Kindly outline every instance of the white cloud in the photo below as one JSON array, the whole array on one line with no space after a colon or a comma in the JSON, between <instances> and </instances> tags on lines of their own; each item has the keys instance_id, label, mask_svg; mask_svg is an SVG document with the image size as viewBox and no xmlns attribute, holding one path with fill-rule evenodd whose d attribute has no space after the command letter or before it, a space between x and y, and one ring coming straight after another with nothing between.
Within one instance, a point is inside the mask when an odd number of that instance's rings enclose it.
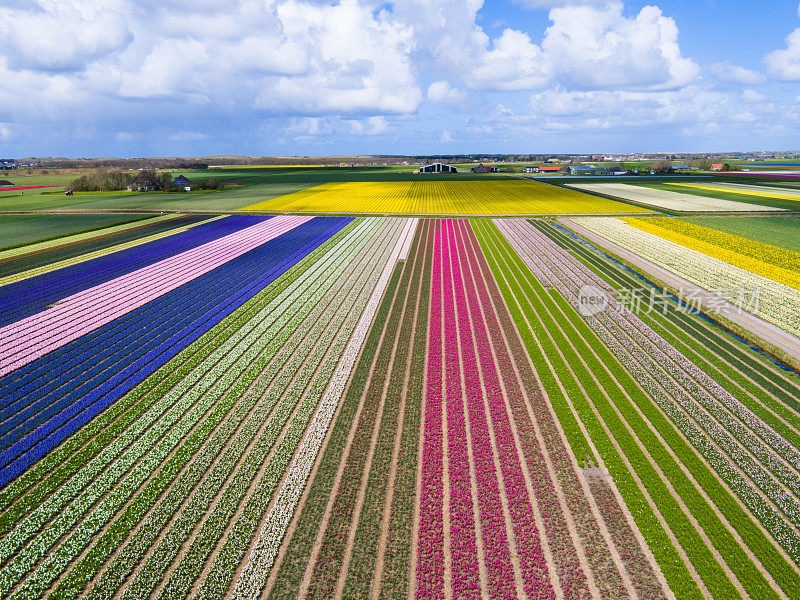
<instances>
[{"instance_id":1,"label":"white cloud","mask_svg":"<svg viewBox=\"0 0 800 600\"><path fill-rule=\"evenodd\" d=\"M463 102L466 98L466 93L452 86L446 81L437 81L430 84L427 91L427 97L431 102L443 104L457 104Z\"/></svg>"},{"instance_id":2,"label":"white cloud","mask_svg":"<svg viewBox=\"0 0 800 600\"><path fill-rule=\"evenodd\" d=\"M764 62L767 68L769 74L778 79L785 81L795 81L800 80L800 28L796 29L786 37L786 48L777 50L769 53L764 56Z\"/></svg>"},{"instance_id":3,"label":"white cloud","mask_svg":"<svg viewBox=\"0 0 800 600\"><path fill-rule=\"evenodd\" d=\"M347 121L350 126L351 133L355 135L380 135L390 130L389 124L386 118L382 116L374 116L364 119Z\"/></svg>"},{"instance_id":4,"label":"white cloud","mask_svg":"<svg viewBox=\"0 0 800 600\"><path fill-rule=\"evenodd\" d=\"M741 97L743 101L748 104L765 102L769 100L768 96L755 91L751 89L746 89L742 91Z\"/></svg>"},{"instance_id":5,"label":"white cloud","mask_svg":"<svg viewBox=\"0 0 800 600\"><path fill-rule=\"evenodd\" d=\"M766 76L759 72L735 65L727 61L711 64L709 70L714 77L720 81L725 82L729 82L752 86L764 84L767 80Z\"/></svg>"},{"instance_id":6,"label":"white cloud","mask_svg":"<svg viewBox=\"0 0 800 600\"><path fill-rule=\"evenodd\" d=\"M440 142L445 143L452 143L454 140L452 135L450 131L446 129L441 131Z\"/></svg>"},{"instance_id":7,"label":"white cloud","mask_svg":"<svg viewBox=\"0 0 800 600\"><path fill-rule=\"evenodd\" d=\"M671 89L683 87L695 80L700 68L690 59L682 57L678 42L678 29L673 19L664 16L658 7L646 6L633 18L624 17L622 2L612 2L603 6L572 6L554 9L549 13L553 23L547 30L541 47L548 63L558 70L557 78L570 87L585 88Z\"/></svg>"}]
</instances>

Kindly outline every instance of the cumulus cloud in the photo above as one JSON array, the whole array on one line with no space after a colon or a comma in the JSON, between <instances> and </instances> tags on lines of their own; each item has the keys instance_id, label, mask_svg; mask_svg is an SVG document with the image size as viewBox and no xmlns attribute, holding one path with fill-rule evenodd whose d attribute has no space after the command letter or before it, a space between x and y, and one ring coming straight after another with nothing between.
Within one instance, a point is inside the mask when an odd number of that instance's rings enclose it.
<instances>
[{"instance_id":1,"label":"cumulus cloud","mask_svg":"<svg viewBox=\"0 0 800 600\"><path fill-rule=\"evenodd\" d=\"M709 70L714 77L720 81L736 83L744 85L763 85L767 80L766 76L762 73L739 66L734 65L727 61L711 64Z\"/></svg>"},{"instance_id":2,"label":"cumulus cloud","mask_svg":"<svg viewBox=\"0 0 800 600\"><path fill-rule=\"evenodd\" d=\"M778 79L785 81L796 81L800 80L800 28L796 29L786 37L786 48L777 50L769 53L764 56L764 62L767 68L769 74Z\"/></svg>"},{"instance_id":3,"label":"cumulus cloud","mask_svg":"<svg viewBox=\"0 0 800 600\"><path fill-rule=\"evenodd\" d=\"M466 93L454 87L447 81L436 81L429 85L426 96L431 102L443 104L457 104L466 100Z\"/></svg>"},{"instance_id":4,"label":"cumulus cloud","mask_svg":"<svg viewBox=\"0 0 800 600\"><path fill-rule=\"evenodd\" d=\"M699 75L699 67L690 59L682 57L678 42L678 29L673 19L664 16L658 7L646 6L633 18L624 17L622 2L613 2L602 6L571 6L553 9L549 14L553 23L548 29L542 43L542 50L550 64L559 66L558 77L564 85L587 88L668 89L683 87L693 81Z\"/></svg>"},{"instance_id":5,"label":"cumulus cloud","mask_svg":"<svg viewBox=\"0 0 800 600\"><path fill-rule=\"evenodd\" d=\"M10 68L40 71L80 71L89 62L123 50L134 39L126 22L124 2L113 0L95 2L84 0L74 0L70 2L58 2L54 0L33 0L25 5L8 5L0 7L0 54L6 57Z\"/></svg>"}]
</instances>

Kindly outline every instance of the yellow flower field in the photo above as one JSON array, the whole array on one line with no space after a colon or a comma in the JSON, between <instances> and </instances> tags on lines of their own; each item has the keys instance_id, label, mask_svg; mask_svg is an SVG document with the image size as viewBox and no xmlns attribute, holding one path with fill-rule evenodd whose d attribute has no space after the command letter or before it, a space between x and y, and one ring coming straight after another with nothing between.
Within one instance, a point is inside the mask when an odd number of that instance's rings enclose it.
<instances>
[{"instance_id":1,"label":"yellow flower field","mask_svg":"<svg viewBox=\"0 0 800 600\"><path fill-rule=\"evenodd\" d=\"M800 289L800 253L755 241L672 218L626 218L625 220L629 225L713 257L794 288Z\"/></svg>"},{"instance_id":2,"label":"yellow flower field","mask_svg":"<svg viewBox=\"0 0 800 600\"><path fill-rule=\"evenodd\" d=\"M252 205L242 210L367 213L499 215L510 214L578 214L639 213L652 212L646 209L530 180L481 181L461 181L362 182L328 183Z\"/></svg>"},{"instance_id":3,"label":"yellow flower field","mask_svg":"<svg viewBox=\"0 0 800 600\"><path fill-rule=\"evenodd\" d=\"M701 190L718 192L731 193L739 195L800 201L800 197L796 194L786 193L767 191L762 187L758 189L748 189L743 186L732 187L709 185L705 185L689 183L670 183L667 185L677 186Z\"/></svg>"}]
</instances>

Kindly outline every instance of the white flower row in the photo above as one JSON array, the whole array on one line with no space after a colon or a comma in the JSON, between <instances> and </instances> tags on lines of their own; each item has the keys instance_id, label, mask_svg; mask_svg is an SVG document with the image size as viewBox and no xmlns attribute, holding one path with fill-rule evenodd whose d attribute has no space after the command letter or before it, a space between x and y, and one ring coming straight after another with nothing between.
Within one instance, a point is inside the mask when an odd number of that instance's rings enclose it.
<instances>
[{"instance_id":1,"label":"white flower row","mask_svg":"<svg viewBox=\"0 0 800 600\"><path fill-rule=\"evenodd\" d=\"M336 408L344 390L395 266L404 246L410 243L417 225L418 219L409 219L384 268L328 386L319 408L298 449L287 476L272 507L268 513L252 552L234 588L234 598L257 598L266 580L286 529L301 495Z\"/></svg>"},{"instance_id":2,"label":"white flower row","mask_svg":"<svg viewBox=\"0 0 800 600\"><path fill-rule=\"evenodd\" d=\"M44 553L61 534L81 519L88 522L85 512L99 497L113 488L120 477L143 456L150 460L140 465L110 494L119 501L124 500L122 491L143 480L152 470L152 460L166 455L177 440L172 433L189 430L208 409L254 357L274 339L274 333L282 331L285 323L281 318L291 314L285 310L294 300L301 285L322 271L324 280L330 262L340 269L346 268L351 257L347 251L347 244L340 244L340 252L331 252L330 259L320 261L317 267L306 272L251 318L199 365L192 370L149 411L122 436L78 473L56 494L50 497L0 543L0 556L8 555L58 512L62 514L45 529L53 535L39 537L15 558L21 567ZM78 491L109 463L109 468L83 492ZM346 240L351 243L366 232L357 230ZM175 421L190 407L194 407L176 426ZM153 447L166 431L169 436ZM5 582L4 571L0 571L0 583ZM61 507L71 500L66 511ZM127 448L120 458L119 451Z\"/></svg>"},{"instance_id":3,"label":"white flower row","mask_svg":"<svg viewBox=\"0 0 800 600\"><path fill-rule=\"evenodd\" d=\"M713 290L721 295L723 299L736 305L741 291L756 293L755 307L744 306L755 314L795 335L800 335L800 290L796 289L715 258L631 226L616 218L581 217L573 219L578 224L662 267L707 290Z\"/></svg>"},{"instance_id":4,"label":"white flower row","mask_svg":"<svg viewBox=\"0 0 800 600\"><path fill-rule=\"evenodd\" d=\"M668 191L635 185L612 183L588 183L586 184L571 184L567 187L588 191L602 193L653 207L686 212L707 212L730 211L744 212L759 211L782 211L783 209L742 202L707 197L684 193Z\"/></svg>"},{"instance_id":5,"label":"white flower row","mask_svg":"<svg viewBox=\"0 0 800 600\"><path fill-rule=\"evenodd\" d=\"M762 517L772 535L795 557L800 549L800 540L781 512L796 524L800 518L800 505L797 500L800 484L797 473L776 456L775 451L790 465L797 467L800 462L800 453L760 419L637 317L624 309L610 294L607 309L586 320L632 375L650 394L686 437L737 494L755 515ZM587 284L608 292L610 287L592 272L529 225L501 224L500 228L527 263L539 263L536 268L547 273L548 280L554 283L574 308L579 309L578 289ZM781 510L766 502L736 468L735 463ZM730 460L718 451L710 439L728 454ZM759 434L760 438L744 427L742 422ZM783 485L795 492L794 497ZM770 470L765 470L754 457ZM762 439L773 445L772 450Z\"/></svg>"}]
</instances>

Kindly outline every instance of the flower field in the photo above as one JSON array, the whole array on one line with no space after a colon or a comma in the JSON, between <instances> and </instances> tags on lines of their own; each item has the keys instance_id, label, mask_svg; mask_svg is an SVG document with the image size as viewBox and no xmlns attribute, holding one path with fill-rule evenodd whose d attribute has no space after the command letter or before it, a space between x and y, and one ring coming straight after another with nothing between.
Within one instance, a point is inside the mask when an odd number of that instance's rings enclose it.
<instances>
[{"instance_id":1,"label":"flower field","mask_svg":"<svg viewBox=\"0 0 800 600\"><path fill-rule=\"evenodd\" d=\"M791 188L781 188L755 185L719 182L712 185L704 185L681 183L671 183L670 185L685 187L708 191L733 192L746 196L752 196L800 201L800 190Z\"/></svg>"},{"instance_id":2,"label":"flower field","mask_svg":"<svg viewBox=\"0 0 800 600\"><path fill-rule=\"evenodd\" d=\"M792 287L800 289L800 253L787 250L757 241L744 238L676 219L659 218L655 219L627 219L625 222L634 227L654 234L687 247L700 251L705 254L743 268L747 270Z\"/></svg>"},{"instance_id":3,"label":"flower field","mask_svg":"<svg viewBox=\"0 0 800 600\"><path fill-rule=\"evenodd\" d=\"M784 209L767 206L754 203L743 202L692 194L689 189L684 193L677 191L670 191L637 185L606 183L587 183L585 184L569 184L570 188L605 194L651 207L681 212L732 212L779 211ZM691 185L689 188L702 189L702 186Z\"/></svg>"},{"instance_id":4,"label":"flower field","mask_svg":"<svg viewBox=\"0 0 800 600\"><path fill-rule=\"evenodd\" d=\"M643 280L554 220L237 214L159 216L0 253L0 593L5 598L177 599L188 598L573 599L800 598L800 377L672 300L656 311L631 313L620 295ZM575 217L574 222L706 286L710 276L760 283L765 277L650 232L658 228L755 261L762 250L754 243L731 248L723 234L674 220ZM772 281L763 316L789 329L798 327L794 288ZM385 191L385 202L425 202L421 190ZM603 299L601 310L586 313L583 294L588 287ZM761 260L791 273L795 268L782 253ZM455 199L430 208L462 210Z\"/></svg>"},{"instance_id":5,"label":"flower field","mask_svg":"<svg viewBox=\"0 0 800 600\"><path fill-rule=\"evenodd\" d=\"M352 182L323 184L247 207L248 211L298 211L344 213L384 213L450 215L513 214L568 214L635 213L647 212L646 209L573 191L539 182L527 180L451 181L424 180L425 175L407 175L415 181L399 182Z\"/></svg>"},{"instance_id":6,"label":"flower field","mask_svg":"<svg viewBox=\"0 0 800 600\"><path fill-rule=\"evenodd\" d=\"M751 312L795 335L800 334L800 290L693 249L630 225L618 219L612 218L579 217L576 222L590 230L656 264L667 269L704 288L712 290L725 300L746 307L746 299L740 296L741 289L756 292L758 300Z\"/></svg>"}]
</instances>

